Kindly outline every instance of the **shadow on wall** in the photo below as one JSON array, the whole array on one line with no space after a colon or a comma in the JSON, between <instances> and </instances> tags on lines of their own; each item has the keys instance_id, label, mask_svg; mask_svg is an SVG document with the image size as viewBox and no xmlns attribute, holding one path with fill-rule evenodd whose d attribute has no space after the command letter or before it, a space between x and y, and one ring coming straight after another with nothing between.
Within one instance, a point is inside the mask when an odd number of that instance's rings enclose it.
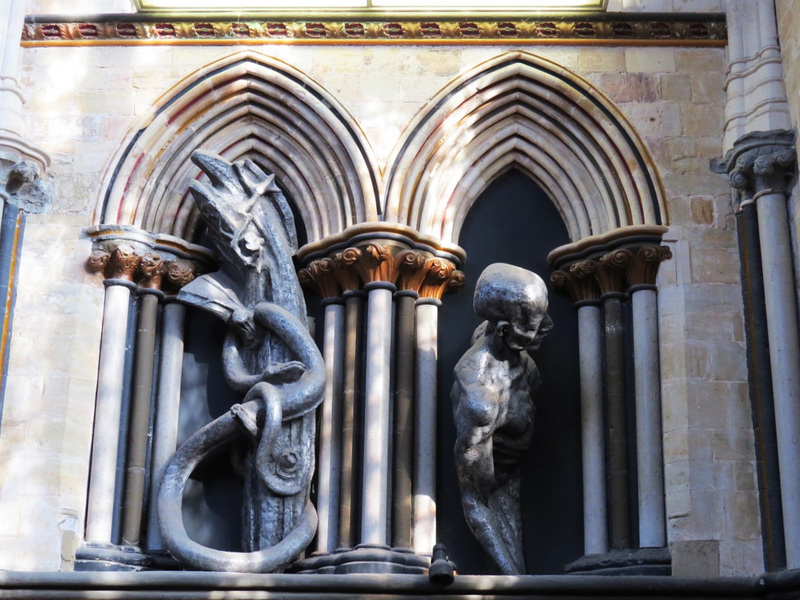
<instances>
[{"instance_id":1,"label":"shadow on wall","mask_svg":"<svg viewBox=\"0 0 800 600\"><path fill-rule=\"evenodd\" d=\"M550 270L546 258L549 251L570 241L561 217L545 193L520 171L512 170L503 175L488 187L473 205L461 231L459 245L467 251L465 269L467 284L463 290L444 298L439 318L439 486L437 493L438 539L443 542L461 574L495 573L493 566L469 531L463 516L453 460L455 434L450 397L454 366L468 346L473 330L480 322L472 310L472 298L477 278L487 265L496 262L506 262L534 271L549 283ZM526 572L530 574L560 574L565 565L583 555L583 527L577 322L571 300L550 290L550 312L555 328L533 357L542 375L542 384L537 395L533 446L523 466L522 503Z\"/></svg>"}]
</instances>

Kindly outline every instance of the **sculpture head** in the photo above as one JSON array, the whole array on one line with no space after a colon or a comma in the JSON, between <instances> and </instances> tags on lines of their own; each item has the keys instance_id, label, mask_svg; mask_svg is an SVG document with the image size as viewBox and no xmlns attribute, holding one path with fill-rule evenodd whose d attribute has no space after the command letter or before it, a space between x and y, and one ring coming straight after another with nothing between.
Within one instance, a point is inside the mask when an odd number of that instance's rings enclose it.
<instances>
[{"instance_id":1,"label":"sculpture head","mask_svg":"<svg viewBox=\"0 0 800 600\"><path fill-rule=\"evenodd\" d=\"M552 321L547 313L548 304L547 289L543 280L533 272L506 263L495 263L486 267L477 282L473 302L473 306L477 315L488 322L487 332L493 332L500 337L508 348L516 351L536 349L552 328Z\"/></svg>"}]
</instances>

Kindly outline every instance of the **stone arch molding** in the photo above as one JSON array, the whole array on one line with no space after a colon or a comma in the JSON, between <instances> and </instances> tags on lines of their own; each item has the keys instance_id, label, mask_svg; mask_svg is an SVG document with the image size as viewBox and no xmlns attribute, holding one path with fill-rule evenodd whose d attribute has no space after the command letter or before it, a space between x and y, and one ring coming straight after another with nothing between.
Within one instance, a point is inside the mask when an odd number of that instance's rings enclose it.
<instances>
[{"instance_id":1,"label":"stone arch molding","mask_svg":"<svg viewBox=\"0 0 800 600\"><path fill-rule=\"evenodd\" d=\"M282 61L251 51L236 52L193 73L162 96L162 100L136 125L111 165L93 221L96 225L121 224L191 240L200 218L188 191L190 181L204 176L189 158L196 148L217 153L231 161L249 158L273 174L295 201L312 243L360 223L382 221L404 225L449 245L456 244L464 218L477 197L493 180L514 167L524 172L545 190L558 208L573 241L632 225L668 224L663 188L649 152L631 124L608 98L581 77L550 61L525 52L504 53L464 73L439 92L412 121L389 159L384 180L361 128L332 95L307 76Z\"/></svg>"},{"instance_id":2,"label":"stone arch molding","mask_svg":"<svg viewBox=\"0 0 800 600\"><path fill-rule=\"evenodd\" d=\"M629 122L608 98L581 77L548 60L523 52L509 52L488 61L461 75L431 100L429 109L418 114L394 152L385 182L385 220L404 224L449 243L456 243L467 212L483 190L500 175L514 167L524 172L543 188L557 206L573 241L628 225L664 224L668 221L662 185L649 152Z\"/></svg>"},{"instance_id":3,"label":"stone arch molding","mask_svg":"<svg viewBox=\"0 0 800 600\"><path fill-rule=\"evenodd\" d=\"M204 176L189 158L197 148L219 154L230 161L252 159L268 172L274 173L296 204L305 225L309 241L317 241L355 223L378 220L378 184L373 153L357 124L336 99L313 80L284 62L248 50L232 54L197 71L175 85L137 125L113 161L93 220L96 225L121 224L191 240L199 221L199 213L189 195L189 182Z\"/></svg>"}]
</instances>

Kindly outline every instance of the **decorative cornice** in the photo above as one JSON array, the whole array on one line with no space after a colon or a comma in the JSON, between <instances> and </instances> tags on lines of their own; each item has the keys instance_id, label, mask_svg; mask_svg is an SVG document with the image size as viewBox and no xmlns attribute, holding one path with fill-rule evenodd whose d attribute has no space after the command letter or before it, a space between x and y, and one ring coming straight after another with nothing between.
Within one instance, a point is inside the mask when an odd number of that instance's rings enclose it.
<instances>
[{"instance_id":1,"label":"decorative cornice","mask_svg":"<svg viewBox=\"0 0 800 600\"><path fill-rule=\"evenodd\" d=\"M562 17L512 18L497 20L458 18L434 18L427 20L403 18L395 20L289 20L255 18L236 21L218 19L151 19L127 15L114 15L83 21L72 18L40 17L27 20L22 33L22 46L73 45L191 44L262 44L266 43L343 44L523 44L576 44L724 46L728 35L724 15L710 14L699 19L674 20L660 15L625 16L624 20L603 13L568 18Z\"/></svg>"}]
</instances>

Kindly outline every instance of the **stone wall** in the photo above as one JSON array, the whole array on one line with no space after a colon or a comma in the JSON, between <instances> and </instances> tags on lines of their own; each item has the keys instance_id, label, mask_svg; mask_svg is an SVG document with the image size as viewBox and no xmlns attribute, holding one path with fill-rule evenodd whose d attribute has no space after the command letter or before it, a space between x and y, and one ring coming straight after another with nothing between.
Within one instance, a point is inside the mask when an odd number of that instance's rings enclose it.
<instances>
[{"instance_id":1,"label":"stone wall","mask_svg":"<svg viewBox=\"0 0 800 600\"><path fill-rule=\"evenodd\" d=\"M800 61L795 59L800 55L800 17L794 4L787 0L776 0L777 19L779 31L784 70L784 78L793 127L797 130L800 120ZM790 201L790 210L793 221L795 268L795 273L798 281L800 281L800 243L797 238L797 232L800 226L800 203L798 203L798 189L795 185ZM800 151L800 142L797 147Z\"/></svg>"},{"instance_id":2,"label":"stone wall","mask_svg":"<svg viewBox=\"0 0 800 600\"><path fill-rule=\"evenodd\" d=\"M29 136L53 156L54 206L48 214L29 218L24 245L0 449L0 569L52 570L68 566L82 529L103 291L101 281L83 270L90 249L81 229L90 225L103 195L99 185L128 132L162 94L193 71L239 48L143 46L33 48L25 49L22 83L28 96L26 117ZM749 411L736 238L727 180L708 171L709 160L719 156L724 102L725 50L709 48L603 47L538 47L528 49L582 75L616 103L645 141L663 178L672 226L666 239L676 257L661 266L662 365L668 522L671 543L710 539L719 553L718 571L706 575L744 575L763 571ZM491 46L445 47L400 46L326 47L275 45L255 48L308 74L338 99L362 127L380 164L385 165L408 123L436 92L465 70L514 47ZM666 11L690 5L719 11L719 2L655 2ZM121 11L123 2L98 2L98 11ZM53 2L36 0L36 9L54 13ZM625 10L644 6L631 1Z\"/></svg>"}]
</instances>

